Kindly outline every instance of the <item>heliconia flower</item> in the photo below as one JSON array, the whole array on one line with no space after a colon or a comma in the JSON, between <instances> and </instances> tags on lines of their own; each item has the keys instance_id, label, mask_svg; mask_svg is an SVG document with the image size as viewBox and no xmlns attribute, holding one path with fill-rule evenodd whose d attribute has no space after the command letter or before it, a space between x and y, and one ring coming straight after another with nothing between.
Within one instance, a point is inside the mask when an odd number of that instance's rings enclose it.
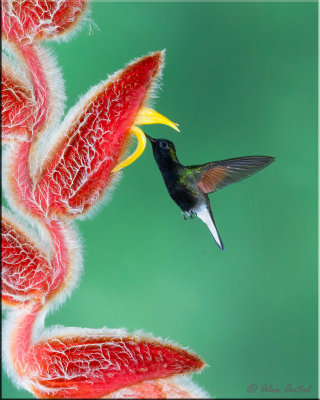
<instances>
[{"instance_id":1,"label":"heliconia flower","mask_svg":"<svg viewBox=\"0 0 320 400\"><path fill-rule=\"evenodd\" d=\"M2 35L7 39L17 42L26 42L30 43L37 40L56 38L66 34L75 27L86 10L87 0L2 0Z\"/></svg>"},{"instance_id":2,"label":"heliconia flower","mask_svg":"<svg viewBox=\"0 0 320 400\"><path fill-rule=\"evenodd\" d=\"M113 330L105 329L57 328L46 335L31 332L40 309L36 306L28 312L18 314L14 317L15 324L10 333L11 340L6 349L5 357L10 359L16 373L20 379L20 384L40 398L101 398L109 395L123 388L130 388L135 385L145 382L143 389L146 395L152 389L147 382L203 370L205 364L197 355L172 343L155 338L150 335L144 335L140 332L129 334L123 329ZM164 382L153 382L153 392L160 393L160 388L164 389ZM176 388L178 394L186 394L181 385ZM172 394L174 388L172 382L167 382ZM31 338L38 337L36 342Z\"/></svg>"},{"instance_id":3,"label":"heliconia flower","mask_svg":"<svg viewBox=\"0 0 320 400\"><path fill-rule=\"evenodd\" d=\"M75 256L75 242L74 233L71 239L71 234L64 223L56 221L49 221L46 226L51 239L49 244L40 239L36 234L32 235L29 227L27 228L23 225L7 210L3 207L2 214L2 229L1 233L2 245L2 300L5 305L12 306L25 306L30 303L39 302L42 304L46 303L64 289L68 288L75 283L81 264L80 258ZM72 265L77 262L76 266Z\"/></svg>"},{"instance_id":4,"label":"heliconia flower","mask_svg":"<svg viewBox=\"0 0 320 400\"><path fill-rule=\"evenodd\" d=\"M133 162L144 150L146 143L145 135L137 125L157 123L166 124L177 130L177 126L166 118L146 106L147 99L161 70L163 62L163 52L156 52L139 59L111 77L90 90L67 115L58 133L52 137L52 142L49 146L48 155L43 161L36 178L35 195L36 201L49 215L74 216L81 215L93 206L105 191L115 176L115 172ZM128 147L130 135L134 135L138 140L137 150L123 162L121 158ZM38 150L39 154L48 152L44 150Z\"/></svg>"},{"instance_id":5,"label":"heliconia flower","mask_svg":"<svg viewBox=\"0 0 320 400\"><path fill-rule=\"evenodd\" d=\"M90 90L69 112L62 123L64 100L63 80L49 52L41 47L39 40L65 38L84 18L87 0L2 0L2 34L6 56L3 69L2 102L4 141L8 142L4 159L5 194L10 207L15 209L17 217L4 208L2 222L2 300L8 309L4 330L3 356L6 369L14 382L40 398L201 398L209 396L186 376L202 370L205 364L196 354L175 344L138 332L131 334L124 330L69 328L54 327L48 330L43 327L46 314L52 305L64 300L76 284L82 266L80 246L72 224L72 218L82 215L92 209L118 176L118 171L135 161L144 151L146 139L139 125L161 123L178 130L177 125L148 107L148 99L162 70L164 52L155 52L137 60ZM133 154L125 158L131 137L135 137L138 144Z\"/></svg>"}]
</instances>

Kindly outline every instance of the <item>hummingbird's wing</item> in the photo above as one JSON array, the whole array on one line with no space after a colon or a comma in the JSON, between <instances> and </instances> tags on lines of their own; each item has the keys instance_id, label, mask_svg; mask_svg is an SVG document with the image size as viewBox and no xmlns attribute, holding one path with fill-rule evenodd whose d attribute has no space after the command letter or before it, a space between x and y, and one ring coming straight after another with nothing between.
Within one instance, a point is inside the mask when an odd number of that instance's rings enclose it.
<instances>
[{"instance_id":1,"label":"hummingbird's wing","mask_svg":"<svg viewBox=\"0 0 320 400\"><path fill-rule=\"evenodd\" d=\"M270 164L275 160L273 157L265 156L249 156L245 157L242 157L213 162L197 166L189 166L199 177L197 184L202 193L206 194L211 193L226 186L240 181L243 179L248 177L261 170Z\"/></svg>"}]
</instances>

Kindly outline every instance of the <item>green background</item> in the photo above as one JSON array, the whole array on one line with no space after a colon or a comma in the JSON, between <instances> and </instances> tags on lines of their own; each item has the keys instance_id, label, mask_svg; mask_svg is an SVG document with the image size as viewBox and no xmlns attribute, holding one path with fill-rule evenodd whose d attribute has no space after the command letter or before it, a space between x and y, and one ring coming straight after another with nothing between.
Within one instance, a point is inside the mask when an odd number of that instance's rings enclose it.
<instances>
[{"instance_id":1,"label":"green background","mask_svg":"<svg viewBox=\"0 0 320 400\"><path fill-rule=\"evenodd\" d=\"M205 225L200 220L184 221L178 208L169 197L152 156L150 145L139 160L124 170L124 175L110 202L91 218L77 223L84 244L84 273L80 285L62 307L47 318L46 325L59 324L70 326L140 329L175 341L196 351L210 365L195 380L213 396L221 398L313 397L317 395L317 3L114 3L106 2L91 4L91 17L99 29L86 25L77 36L67 43L52 44L65 78L68 108L93 85L122 67L132 59L158 49L167 49L162 89L156 102L156 110L180 124L181 135L164 126L147 126L143 129L152 136L170 138L175 142L180 160L187 165L246 155L271 155L277 158L276 162L253 177L211 196L215 219L226 248L225 253L219 250ZM4 374L2 397L32 397L28 392L16 390ZM287 394L283 390L287 384L313 386L310 393ZM281 389L280 393L259 393L263 383ZM247 388L251 383L258 386L257 394L248 395Z\"/></svg>"}]
</instances>

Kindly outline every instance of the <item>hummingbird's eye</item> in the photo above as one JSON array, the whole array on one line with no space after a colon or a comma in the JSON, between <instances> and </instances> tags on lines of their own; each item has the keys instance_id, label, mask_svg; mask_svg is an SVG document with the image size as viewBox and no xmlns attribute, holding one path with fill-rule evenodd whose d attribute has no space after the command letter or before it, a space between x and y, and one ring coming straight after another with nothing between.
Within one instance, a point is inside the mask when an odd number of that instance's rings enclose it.
<instances>
[{"instance_id":1,"label":"hummingbird's eye","mask_svg":"<svg viewBox=\"0 0 320 400\"><path fill-rule=\"evenodd\" d=\"M161 142L160 145L160 147L165 148L169 147L168 146L166 142Z\"/></svg>"}]
</instances>

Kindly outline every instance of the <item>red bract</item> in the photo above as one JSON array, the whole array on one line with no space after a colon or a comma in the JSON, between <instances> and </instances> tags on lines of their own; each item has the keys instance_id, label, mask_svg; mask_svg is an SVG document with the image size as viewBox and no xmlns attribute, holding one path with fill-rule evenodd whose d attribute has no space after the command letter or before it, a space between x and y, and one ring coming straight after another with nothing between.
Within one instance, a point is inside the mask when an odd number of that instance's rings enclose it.
<instances>
[{"instance_id":1,"label":"red bract","mask_svg":"<svg viewBox=\"0 0 320 400\"><path fill-rule=\"evenodd\" d=\"M64 105L64 95L63 84L60 72L55 67L55 61L49 52L35 43L30 44L12 43L4 41L5 51L11 55L5 57L2 66L2 140L7 142L12 140L27 141L31 141L53 122L56 123L60 120Z\"/></svg>"},{"instance_id":2,"label":"red bract","mask_svg":"<svg viewBox=\"0 0 320 400\"><path fill-rule=\"evenodd\" d=\"M35 195L40 205L44 200L43 196L50 198L50 212L54 211L59 214L71 216L83 213L96 202L109 184L114 175L111 171L117 164L127 145L129 131L139 110L142 106L162 64L162 53L158 52L140 59L129 66L122 71L89 92L70 112L58 135L59 141L55 143L50 155L44 162L42 168L43 172L38 179Z\"/></svg>"},{"instance_id":3,"label":"red bract","mask_svg":"<svg viewBox=\"0 0 320 400\"><path fill-rule=\"evenodd\" d=\"M85 10L87 1L85 0L2 0L2 33L6 38L16 42L21 41L31 42L38 40L53 38L59 35L65 34L74 27Z\"/></svg>"},{"instance_id":4,"label":"red bract","mask_svg":"<svg viewBox=\"0 0 320 400\"><path fill-rule=\"evenodd\" d=\"M32 89L26 83L14 76L15 75L6 62L3 62L2 67L2 85L1 90L2 102L1 106L2 110L2 140L30 140L32 135L37 109L37 104Z\"/></svg>"},{"instance_id":5,"label":"red bract","mask_svg":"<svg viewBox=\"0 0 320 400\"><path fill-rule=\"evenodd\" d=\"M7 344L14 369L15 378L21 380L21 385L40 398L100 398L118 393L122 389L134 386L133 390L137 391L138 387L144 382L152 382L153 392L149 385L142 385L142 393L151 395L157 389L158 394L162 391L163 398L169 393L174 394L174 389L179 396L188 397L193 393L197 396L205 394L199 390L196 385L192 385L187 381L168 381L167 386L165 379L171 377L201 370L204 366L203 362L197 355L173 344L139 333L129 334L124 330L111 330L107 329L93 330L77 328L62 328L58 327L47 337L35 330L34 326L39 327L39 323L35 325L36 319L44 311L40 303L35 303L29 307L18 312L13 319L6 322L5 331L10 333L10 340ZM37 343L33 343L33 336L38 339Z\"/></svg>"},{"instance_id":6,"label":"red bract","mask_svg":"<svg viewBox=\"0 0 320 400\"><path fill-rule=\"evenodd\" d=\"M44 298L48 292L52 283L53 277L52 275L53 269L49 255L40 250L36 244L30 240L30 232L26 235L8 213L2 217L2 300L9 305L19 305Z\"/></svg>"},{"instance_id":7,"label":"red bract","mask_svg":"<svg viewBox=\"0 0 320 400\"><path fill-rule=\"evenodd\" d=\"M2 224L2 300L6 304L12 306L24 306L34 302L46 303L63 290L73 285L78 273L72 268L74 242L71 247L65 237L70 234L67 228L62 222L56 221L47 221L43 229L47 229L51 239L51 243L40 242L39 238L35 236L31 239L30 227L27 231L10 213L3 209Z\"/></svg>"},{"instance_id":8,"label":"red bract","mask_svg":"<svg viewBox=\"0 0 320 400\"><path fill-rule=\"evenodd\" d=\"M39 398L100 398L121 388L143 381L172 376L202 369L204 364L196 355L174 346L148 337L130 336L121 336L115 331L114 336L104 336L102 331L81 336L81 329L77 336L61 337L59 335L52 339L42 341L33 347L31 351L26 374L30 381L30 386L34 380L33 390Z\"/></svg>"},{"instance_id":9,"label":"red bract","mask_svg":"<svg viewBox=\"0 0 320 400\"><path fill-rule=\"evenodd\" d=\"M25 45L18 45L18 50L26 61L26 66L30 73L33 86L34 95L37 103L37 108L35 111L34 116L35 122L32 133L38 133L45 125L48 122L50 114L54 105L50 103L51 92L55 90L52 86L50 89L50 83L48 77L48 67L44 65L46 61L39 62L40 58L44 59L46 55L40 47L34 44L27 44Z\"/></svg>"}]
</instances>

